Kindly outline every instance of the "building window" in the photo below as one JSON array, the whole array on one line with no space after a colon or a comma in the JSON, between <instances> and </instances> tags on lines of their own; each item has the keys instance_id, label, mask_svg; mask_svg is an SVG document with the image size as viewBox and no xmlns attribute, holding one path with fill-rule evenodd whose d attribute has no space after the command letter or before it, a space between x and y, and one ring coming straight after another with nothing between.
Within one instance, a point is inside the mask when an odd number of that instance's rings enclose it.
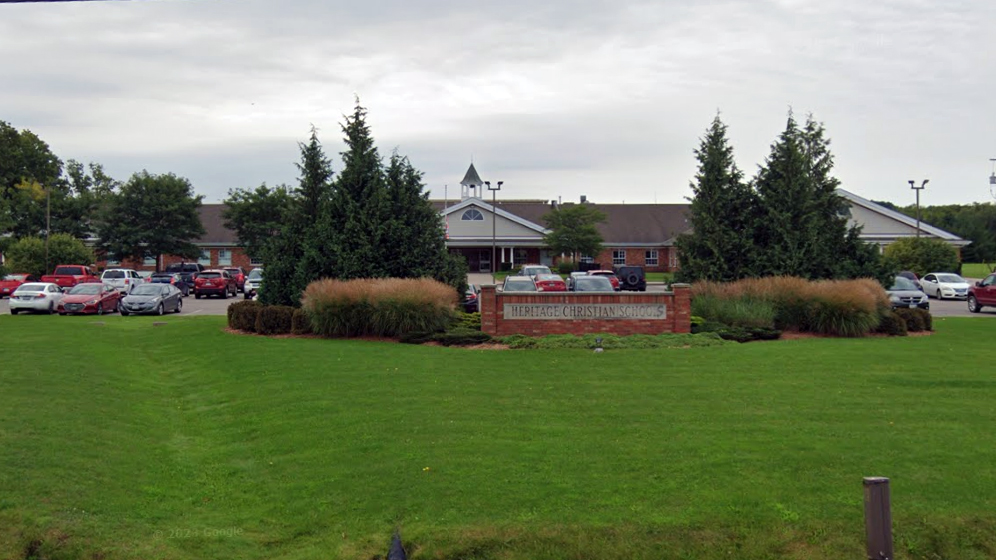
<instances>
[{"instance_id":1,"label":"building window","mask_svg":"<svg viewBox=\"0 0 996 560\"><path fill-rule=\"evenodd\" d=\"M156 266L157 264L157 258L155 257L145 257L143 261L143 265L146 266ZM119 264L121 263L116 263Z\"/></svg>"},{"instance_id":2,"label":"building window","mask_svg":"<svg viewBox=\"0 0 996 560\"><path fill-rule=\"evenodd\" d=\"M649 250L645 252L645 266L651 267L655 267L659 265L658 250Z\"/></svg>"},{"instance_id":3,"label":"building window","mask_svg":"<svg viewBox=\"0 0 996 560\"><path fill-rule=\"evenodd\" d=\"M588 255L582 255L580 258L580 263L587 264L592 264L594 263L594 259L592 256Z\"/></svg>"},{"instance_id":4,"label":"building window","mask_svg":"<svg viewBox=\"0 0 996 560\"><path fill-rule=\"evenodd\" d=\"M233 251L225 249L219 249L218 254L218 264L224 266L231 266L232 252Z\"/></svg>"},{"instance_id":5,"label":"building window","mask_svg":"<svg viewBox=\"0 0 996 560\"><path fill-rule=\"evenodd\" d=\"M626 265L626 250L613 250L612 255L612 265Z\"/></svg>"},{"instance_id":6,"label":"building window","mask_svg":"<svg viewBox=\"0 0 996 560\"><path fill-rule=\"evenodd\" d=\"M256 267L263 266L264 263L262 258L256 257L251 257L250 260L250 265Z\"/></svg>"},{"instance_id":7,"label":"building window","mask_svg":"<svg viewBox=\"0 0 996 560\"><path fill-rule=\"evenodd\" d=\"M199 258L198 263L204 266L211 266L211 256L209 251L202 250Z\"/></svg>"},{"instance_id":8,"label":"building window","mask_svg":"<svg viewBox=\"0 0 996 560\"><path fill-rule=\"evenodd\" d=\"M463 221L484 221L484 217L482 213L478 210L473 208L467 210L462 214L461 219Z\"/></svg>"},{"instance_id":9,"label":"building window","mask_svg":"<svg viewBox=\"0 0 996 560\"><path fill-rule=\"evenodd\" d=\"M514 262L519 264L526 263L528 259L528 253L527 249L520 248L516 248L514 251Z\"/></svg>"}]
</instances>

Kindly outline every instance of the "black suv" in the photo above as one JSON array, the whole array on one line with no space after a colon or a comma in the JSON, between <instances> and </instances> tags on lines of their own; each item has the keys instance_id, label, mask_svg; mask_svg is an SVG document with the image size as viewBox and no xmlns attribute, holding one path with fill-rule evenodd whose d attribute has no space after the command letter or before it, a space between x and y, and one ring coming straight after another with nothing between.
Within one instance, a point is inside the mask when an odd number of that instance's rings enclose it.
<instances>
[{"instance_id":1,"label":"black suv","mask_svg":"<svg viewBox=\"0 0 996 560\"><path fill-rule=\"evenodd\" d=\"M638 291L642 292L646 291L646 281L644 268L640 266L633 266L626 265L622 266L616 266L613 270L616 276L619 280L619 289L622 291Z\"/></svg>"},{"instance_id":2,"label":"black suv","mask_svg":"<svg viewBox=\"0 0 996 560\"><path fill-rule=\"evenodd\" d=\"M176 273L180 274L182 281L188 286L192 288L194 285L194 279L198 273L202 272L205 268L204 266L198 263L174 263L166 266L164 272L169 273Z\"/></svg>"}]
</instances>

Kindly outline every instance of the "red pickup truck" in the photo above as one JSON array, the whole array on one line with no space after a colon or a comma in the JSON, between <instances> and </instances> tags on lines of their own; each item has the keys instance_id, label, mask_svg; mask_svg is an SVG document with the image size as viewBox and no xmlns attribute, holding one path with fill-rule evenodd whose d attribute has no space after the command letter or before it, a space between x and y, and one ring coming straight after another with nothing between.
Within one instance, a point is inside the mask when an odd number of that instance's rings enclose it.
<instances>
[{"instance_id":1,"label":"red pickup truck","mask_svg":"<svg viewBox=\"0 0 996 560\"><path fill-rule=\"evenodd\" d=\"M58 265L54 270L53 274L42 276L40 281L54 283L63 288L70 288L81 283L87 283L100 282L100 279L89 266L79 265Z\"/></svg>"}]
</instances>

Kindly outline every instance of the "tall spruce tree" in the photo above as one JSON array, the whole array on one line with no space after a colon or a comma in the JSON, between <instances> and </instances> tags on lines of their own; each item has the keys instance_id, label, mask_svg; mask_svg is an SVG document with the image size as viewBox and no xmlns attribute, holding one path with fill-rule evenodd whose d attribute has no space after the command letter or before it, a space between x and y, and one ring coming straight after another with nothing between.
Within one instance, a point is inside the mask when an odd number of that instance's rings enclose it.
<instances>
[{"instance_id":1,"label":"tall spruce tree","mask_svg":"<svg viewBox=\"0 0 996 560\"><path fill-rule=\"evenodd\" d=\"M357 99L353 114L347 117L343 129L347 150L342 152L343 168L335 183L335 190L325 220L327 224L334 224L331 241L337 259L333 266L333 276L344 279L387 276L387 272L379 250L384 244L400 241L387 238L385 223L394 218L388 214L389 206L383 165L366 122L366 112Z\"/></svg>"},{"instance_id":2,"label":"tall spruce tree","mask_svg":"<svg viewBox=\"0 0 996 560\"><path fill-rule=\"evenodd\" d=\"M440 216L428 200L428 193L424 192L423 173L413 167L407 157L402 157L395 150L385 171L388 205L388 214L392 219L385 222L384 233L386 243L381 247L386 275L392 277L437 277L440 272L439 261L447 251L445 245L445 234Z\"/></svg>"},{"instance_id":3,"label":"tall spruce tree","mask_svg":"<svg viewBox=\"0 0 996 560\"><path fill-rule=\"evenodd\" d=\"M680 236L677 242L681 263L680 277L685 281L704 280L727 281L752 276L756 257L754 246L755 212L756 204L753 192L743 180L743 175L734 162L733 149L727 138L727 127L717 113L695 153L699 165L695 180L690 186L693 192L688 217L693 233Z\"/></svg>"}]
</instances>

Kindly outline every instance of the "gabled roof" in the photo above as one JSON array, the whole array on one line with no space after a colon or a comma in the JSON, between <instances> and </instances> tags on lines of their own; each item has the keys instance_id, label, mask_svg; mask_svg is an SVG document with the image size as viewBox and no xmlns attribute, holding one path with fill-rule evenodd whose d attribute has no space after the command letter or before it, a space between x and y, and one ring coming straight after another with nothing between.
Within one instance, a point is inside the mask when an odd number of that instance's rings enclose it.
<instances>
[{"instance_id":1,"label":"gabled roof","mask_svg":"<svg viewBox=\"0 0 996 560\"><path fill-rule=\"evenodd\" d=\"M205 234L192 242L198 245L218 245L223 246L237 244L237 236L236 232L225 227L222 212L226 209L226 204L202 204L198 210L201 222L205 230Z\"/></svg>"},{"instance_id":2,"label":"gabled roof","mask_svg":"<svg viewBox=\"0 0 996 560\"><path fill-rule=\"evenodd\" d=\"M460 184L466 186L471 186L480 187L485 183L481 179L472 162Z\"/></svg>"},{"instance_id":3,"label":"gabled roof","mask_svg":"<svg viewBox=\"0 0 996 560\"><path fill-rule=\"evenodd\" d=\"M462 210L470 206L476 206L483 209L488 213L494 212L496 215L543 234L548 233L547 229L536 223L504 209L500 203L496 208L482 199L474 197L470 197L457 204L444 209L440 205L440 201L433 201L434 206L441 211L441 215L446 216Z\"/></svg>"},{"instance_id":4,"label":"gabled roof","mask_svg":"<svg viewBox=\"0 0 996 560\"><path fill-rule=\"evenodd\" d=\"M870 211L874 212L892 219L913 228L917 228L917 221L914 219L900 212L895 211L842 189L836 189L837 194L841 196L851 203L865 208ZM921 231L946 241L953 245L960 246L968 245L970 241L965 240L954 234L920 221L919 226ZM863 232L867 234L872 232Z\"/></svg>"}]
</instances>

